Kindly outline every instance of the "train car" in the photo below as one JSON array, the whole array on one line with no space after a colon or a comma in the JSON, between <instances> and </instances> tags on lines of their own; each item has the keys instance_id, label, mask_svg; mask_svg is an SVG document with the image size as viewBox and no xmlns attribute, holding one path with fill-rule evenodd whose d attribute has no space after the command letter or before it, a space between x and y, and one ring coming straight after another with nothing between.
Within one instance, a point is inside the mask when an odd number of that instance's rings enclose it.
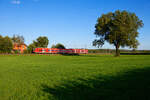
<instances>
[{"instance_id":1,"label":"train car","mask_svg":"<svg viewBox=\"0 0 150 100\"><path fill-rule=\"evenodd\" d=\"M72 49L73 51L73 53L82 54L87 54L88 52L88 50L86 49Z\"/></svg>"},{"instance_id":2,"label":"train car","mask_svg":"<svg viewBox=\"0 0 150 100\"><path fill-rule=\"evenodd\" d=\"M64 49L50 48L36 48L32 51L35 53L47 54L45 53L53 54L87 54L88 52L88 50L86 49Z\"/></svg>"}]
</instances>

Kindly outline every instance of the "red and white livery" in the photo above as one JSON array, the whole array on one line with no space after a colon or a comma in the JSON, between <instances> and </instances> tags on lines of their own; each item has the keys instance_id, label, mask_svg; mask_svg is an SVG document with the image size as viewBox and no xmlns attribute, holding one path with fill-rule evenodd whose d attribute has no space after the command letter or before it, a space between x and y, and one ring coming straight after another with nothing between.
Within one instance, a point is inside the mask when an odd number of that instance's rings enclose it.
<instances>
[{"instance_id":1,"label":"red and white livery","mask_svg":"<svg viewBox=\"0 0 150 100\"><path fill-rule=\"evenodd\" d=\"M50 48L35 48L33 52L36 53L44 53L57 54L87 54L88 52L88 50L86 49L64 49Z\"/></svg>"}]
</instances>

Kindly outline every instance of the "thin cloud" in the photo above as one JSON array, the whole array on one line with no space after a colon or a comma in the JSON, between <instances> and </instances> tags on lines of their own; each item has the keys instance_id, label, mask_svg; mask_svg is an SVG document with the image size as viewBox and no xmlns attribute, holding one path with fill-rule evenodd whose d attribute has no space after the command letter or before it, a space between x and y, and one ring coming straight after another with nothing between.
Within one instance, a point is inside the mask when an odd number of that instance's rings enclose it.
<instances>
[{"instance_id":1,"label":"thin cloud","mask_svg":"<svg viewBox=\"0 0 150 100\"><path fill-rule=\"evenodd\" d=\"M10 3L14 4L18 4L17 5L21 4L21 1L19 0L14 0Z\"/></svg>"}]
</instances>

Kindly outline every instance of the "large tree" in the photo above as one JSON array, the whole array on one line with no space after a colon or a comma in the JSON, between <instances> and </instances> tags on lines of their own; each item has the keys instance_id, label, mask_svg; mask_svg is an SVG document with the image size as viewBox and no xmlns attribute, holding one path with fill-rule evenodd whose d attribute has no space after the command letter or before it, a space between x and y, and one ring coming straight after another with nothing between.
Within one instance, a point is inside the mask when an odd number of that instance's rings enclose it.
<instances>
[{"instance_id":1,"label":"large tree","mask_svg":"<svg viewBox=\"0 0 150 100\"><path fill-rule=\"evenodd\" d=\"M45 36L42 37L41 35L40 37L38 37L36 41L33 41L33 44L37 47L41 47L46 48L48 46L49 42L48 38Z\"/></svg>"},{"instance_id":2,"label":"large tree","mask_svg":"<svg viewBox=\"0 0 150 100\"><path fill-rule=\"evenodd\" d=\"M143 26L143 22L138 17L135 13L133 13L126 11L122 11L118 10L114 12L110 12L106 14L104 14L100 17L99 17L95 26L95 33L94 33L96 36L98 38L93 41L93 45L96 46L100 47L100 46L104 45L105 41L109 43L114 45L116 49L116 56L119 56L120 54L119 48L122 47L127 47L125 46L132 48L138 48L136 47L140 44L139 43L137 39L137 38L139 34L138 29L142 27Z\"/></svg>"}]
</instances>

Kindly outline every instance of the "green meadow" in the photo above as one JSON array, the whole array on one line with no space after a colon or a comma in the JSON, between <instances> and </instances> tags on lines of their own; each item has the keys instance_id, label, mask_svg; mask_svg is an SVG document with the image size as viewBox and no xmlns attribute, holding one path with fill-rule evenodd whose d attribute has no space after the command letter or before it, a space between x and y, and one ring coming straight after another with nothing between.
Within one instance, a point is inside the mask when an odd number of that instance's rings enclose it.
<instances>
[{"instance_id":1,"label":"green meadow","mask_svg":"<svg viewBox=\"0 0 150 100\"><path fill-rule=\"evenodd\" d=\"M91 55L69 56L47 55L0 55L0 100L150 100L150 55L132 55L117 57L110 55Z\"/></svg>"}]
</instances>

